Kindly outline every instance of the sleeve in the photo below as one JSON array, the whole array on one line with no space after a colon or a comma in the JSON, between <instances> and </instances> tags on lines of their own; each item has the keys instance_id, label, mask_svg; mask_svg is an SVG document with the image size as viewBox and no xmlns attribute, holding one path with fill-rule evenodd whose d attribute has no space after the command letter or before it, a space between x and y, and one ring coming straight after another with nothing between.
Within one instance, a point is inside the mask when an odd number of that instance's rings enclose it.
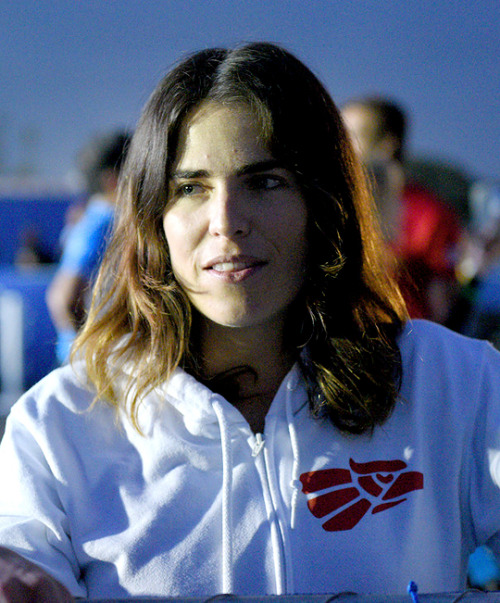
<instances>
[{"instance_id":1,"label":"sleeve","mask_svg":"<svg viewBox=\"0 0 500 603\"><path fill-rule=\"evenodd\" d=\"M40 444L37 440L36 421L27 410L21 400L13 408L7 422L4 436L0 448L0 479L2 486L0 490L0 544L16 552L38 565L65 585L75 597L87 597L86 588L80 580L80 568L72 546L68 520L59 495L61 484L53 473Z\"/></svg>"},{"instance_id":2,"label":"sleeve","mask_svg":"<svg viewBox=\"0 0 500 603\"><path fill-rule=\"evenodd\" d=\"M485 348L480 384L478 391L476 419L474 423L472 437L472 446L470 452L470 464L469 497L472 522L474 545L479 546L486 543L500 559L500 353L488 344Z\"/></svg>"}]
</instances>

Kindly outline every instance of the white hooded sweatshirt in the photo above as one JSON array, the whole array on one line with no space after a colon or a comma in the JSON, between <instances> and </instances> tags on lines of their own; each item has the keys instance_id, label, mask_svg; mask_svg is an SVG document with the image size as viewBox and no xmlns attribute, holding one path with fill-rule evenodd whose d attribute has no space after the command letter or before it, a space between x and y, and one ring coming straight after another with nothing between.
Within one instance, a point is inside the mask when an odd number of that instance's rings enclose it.
<instances>
[{"instance_id":1,"label":"white hooded sweatshirt","mask_svg":"<svg viewBox=\"0 0 500 603\"><path fill-rule=\"evenodd\" d=\"M13 407L0 450L0 542L42 566L78 596L121 598L129 596L200 596L226 592L242 594L329 593L348 590L363 593L404 593L410 580L417 582L420 592L457 591L464 588L467 556L479 543L487 543L500 553L500 355L487 343L467 339L429 322L413 321L399 338L403 361L403 385L393 415L371 435L344 436L327 421L312 418L300 369L294 367L284 380L267 415L264 434L254 435L239 410L179 369L167 384L146 397L138 416L145 435L138 434L124 414L118 426L112 409L104 403L87 410L93 398L70 367L59 369L42 380Z\"/></svg>"}]
</instances>

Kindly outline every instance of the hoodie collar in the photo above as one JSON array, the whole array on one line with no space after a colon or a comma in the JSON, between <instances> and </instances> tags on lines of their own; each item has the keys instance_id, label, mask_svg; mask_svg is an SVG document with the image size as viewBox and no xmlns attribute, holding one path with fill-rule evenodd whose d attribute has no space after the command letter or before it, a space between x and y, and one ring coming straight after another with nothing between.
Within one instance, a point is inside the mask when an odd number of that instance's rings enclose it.
<instances>
[{"instance_id":1,"label":"hoodie collar","mask_svg":"<svg viewBox=\"0 0 500 603\"><path fill-rule=\"evenodd\" d=\"M233 427L248 428L248 424L242 415L233 405L220 395L215 393L181 368L177 368L169 380L147 395L139 407L138 414L139 424L146 435L151 432L155 423L161 421L164 405L168 404L182 415L183 421L190 433L216 439L220 438L219 422L218 417L214 409L214 402L218 402L218 407L225 413L227 423ZM286 411L285 402L289 397L287 393L301 386L301 372L297 362L285 377L278 390L269 409L267 417L282 415ZM295 414L300 408L300 401L302 397L290 396L291 404L296 403L297 408L292 407L287 411Z\"/></svg>"}]
</instances>

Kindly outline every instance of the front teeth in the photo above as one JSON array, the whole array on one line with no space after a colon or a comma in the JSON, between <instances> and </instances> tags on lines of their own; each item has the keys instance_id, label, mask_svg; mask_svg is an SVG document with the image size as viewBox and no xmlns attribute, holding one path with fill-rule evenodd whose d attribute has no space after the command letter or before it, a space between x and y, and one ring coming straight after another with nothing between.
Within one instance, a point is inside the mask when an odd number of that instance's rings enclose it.
<instances>
[{"instance_id":1,"label":"front teeth","mask_svg":"<svg viewBox=\"0 0 500 603\"><path fill-rule=\"evenodd\" d=\"M212 266L212 269L221 272L227 272L236 271L244 269L246 265L242 263L229 262L225 262L223 263L219 263Z\"/></svg>"}]
</instances>

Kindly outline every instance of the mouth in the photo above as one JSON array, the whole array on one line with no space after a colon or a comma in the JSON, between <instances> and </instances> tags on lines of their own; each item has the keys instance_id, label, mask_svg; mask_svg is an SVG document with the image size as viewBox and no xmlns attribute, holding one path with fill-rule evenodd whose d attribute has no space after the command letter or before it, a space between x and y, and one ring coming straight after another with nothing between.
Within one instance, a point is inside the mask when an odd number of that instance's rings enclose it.
<instances>
[{"instance_id":1,"label":"mouth","mask_svg":"<svg viewBox=\"0 0 500 603\"><path fill-rule=\"evenodd\" d=\"M212 259L202 268L211 274L229 282L239 282L259 272L263 267L267 265L267 261L250 256L235 256L229 257L225 256Z\"/></svg>"}]
</instances>

